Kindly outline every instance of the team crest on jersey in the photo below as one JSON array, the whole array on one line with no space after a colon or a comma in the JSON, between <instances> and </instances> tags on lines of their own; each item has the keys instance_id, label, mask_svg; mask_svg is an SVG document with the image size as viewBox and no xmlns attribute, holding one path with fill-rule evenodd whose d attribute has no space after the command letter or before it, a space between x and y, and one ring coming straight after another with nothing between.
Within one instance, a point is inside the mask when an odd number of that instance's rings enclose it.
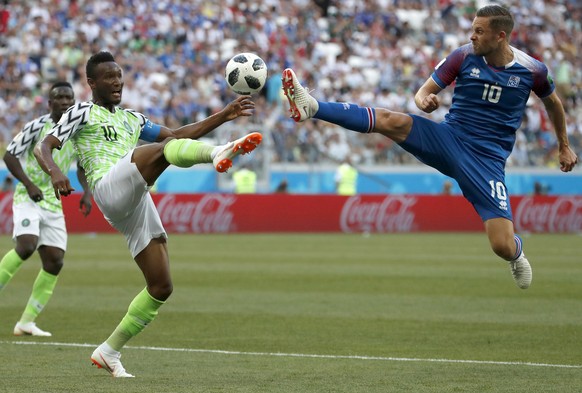
<instances>
[{"instance_id":1,"label":"team crest on jersey","mask_svg":"<svg viewBox=\"0 0 582 393\"><path fill-rule=\"evenodd\" d=\"M475 78L479 78L480 76L480 70L477 68L473 68L471 71L470 76Z\"/></svg>"},{"instance_id":2,"label":"team crest on jersey","mask_svg":"<svg viewBox=\"0 0 582 393\"><path fill-rule=\"evenodd\" d=\"M512 75L509 79L507 85L510 87L518 87L520 82L520 77Z\"/></svg>"},{"instance_id":3,"label":"team crest on jersey","mask_svg":"<svg viewBox=\"0 0 582 393\"><path fill-rule=\"evenodd\" d=\"M30 224L30 220L28 219L24 219L21 223L23 227L28 227Z\"/></svg>"}]
</instances>

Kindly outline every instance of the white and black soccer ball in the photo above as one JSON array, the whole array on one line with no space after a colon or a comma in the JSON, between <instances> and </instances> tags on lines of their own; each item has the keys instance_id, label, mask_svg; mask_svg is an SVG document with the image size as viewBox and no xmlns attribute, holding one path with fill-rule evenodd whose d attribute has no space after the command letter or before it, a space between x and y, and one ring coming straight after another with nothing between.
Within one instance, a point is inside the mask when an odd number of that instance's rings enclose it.
<instances>
[{"instance_id":1,"label":"white and black soccer ball","mask_svg":"<svg viewBox=\"0 0 582 393\"><path fill-rule=\"evenodd\" d=\"M236 94L247 95L257 93L264 87L267 77L267 67L264 61L258 55L251 53L241 53L232 57L227 64L225 70L225 78L228 85Z\"/></svg>"}]
</instances>

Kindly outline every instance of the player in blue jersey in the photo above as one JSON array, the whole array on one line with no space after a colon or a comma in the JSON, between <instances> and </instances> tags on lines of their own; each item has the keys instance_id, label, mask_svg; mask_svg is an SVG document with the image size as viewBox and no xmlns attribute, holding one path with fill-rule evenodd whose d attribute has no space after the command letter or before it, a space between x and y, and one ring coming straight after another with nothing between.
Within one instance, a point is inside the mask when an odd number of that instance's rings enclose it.
<instances>
[{"instance_id":1,"label":"player in blue jersey","mask_svg":"<svg viewBox=\"0 0 582 393\"><path fill-rule=\"evenodd\" d=\"M541 99L549 115L557 137L561 170L565 172L571 171L577 162L577 156L570 147L566 131L564 110L545 65L509 44L509 38L514 25L513 17L507 9L499 5L487 5L478 10L472 24L471 43L456 49L436 67L434 72L415 95L416 106L427 114L436 110L440 104L437 94L453 82L455 86L451 107L443 122L439 123L420 116L395 112L382 108L361 107L346 103L317 102L299 82L292 69L283 70L283 90L289 101L292 118L298 122L311 118L327 121L361 133L379 133L393 140L424 163L455 179L467 199L482 218L493 252L508 262L515 282L522 289L529 288L532 278L531 267L523 252L521 239L515 235L509 198L505 183L505 164L515 142L515 133L519 127L531 90Z\"/></svg>"}]
</instances>

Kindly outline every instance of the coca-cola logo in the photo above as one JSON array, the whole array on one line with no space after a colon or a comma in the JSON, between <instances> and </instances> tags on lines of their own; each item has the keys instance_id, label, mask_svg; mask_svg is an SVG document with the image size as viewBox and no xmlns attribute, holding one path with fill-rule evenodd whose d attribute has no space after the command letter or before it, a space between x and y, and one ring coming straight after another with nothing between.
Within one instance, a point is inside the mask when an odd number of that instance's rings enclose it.
<instances>
[{"instance_id":1,"label":"coca-cola logo","mask_svg":"<svg viewBox=\"0 0 582 393\"><path fill-rule=\"evenodd\" d=\"M417 202L416 198L408 196L387 196L384 200L369 202L365 201L359 196L350 197L345 203L340 214L340 227L343 232L408 232L412 231L415 220L415 215L411 208Z\"/></svg>"},{"instance_id":2,"label":"coca-cola logo","mask_svg":"<svg viewBox=\"0 0 582 393\"><path fill-rule=\"evenodd\" d=\"M582 197L570 196L572 197L558 197L554 199L545 199L537 200L533 197L524 197L518 204L515 210L514 219L514 223L517 230L521 232L527 231L532 232L566 232L575 233L582 232Z\"/></svg>"},{"instance_id":3,"label":"coca-cola logo","mask_svg":"<svg viewBox=\"0 0 582 393\"><path fill-rule=\"evenodd\" d=\"M223 195L219 194L207 194L197 201L178 201L176 195L170 194L165 194L157 204L157 209L164 225L168 231L172 232L217 233L225 233L234 231L233 224L233 214L229 209L235 200L234 196Z\"/></svg>"},{"instance_id":4,"label":"coca-cola logo","mask_svg":"<svg viewBox=\"0 0 582 393\"><path fill-rule=\"evenodd\" d=\"M13 226L12 200L13 201L12 193L0 193L0 234L12 234Z\"/></svg>"}]
</instances>

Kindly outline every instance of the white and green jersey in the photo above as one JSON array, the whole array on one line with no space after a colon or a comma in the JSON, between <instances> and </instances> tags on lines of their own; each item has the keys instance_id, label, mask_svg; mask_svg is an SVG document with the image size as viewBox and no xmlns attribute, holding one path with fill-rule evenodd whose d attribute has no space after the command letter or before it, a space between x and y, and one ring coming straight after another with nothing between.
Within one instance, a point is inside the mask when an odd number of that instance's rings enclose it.
<instances>
[{"instance_id":1,"label":"white and green jersey","mask_svg":"<svg viewBox=\"0 0 582 393\"><path fill-rule=\"evenodd\" d=\"M43 171L37 161L33 153L35 146L52 128L54 124L49 114L47 114L33 120L25 125L23 129L18 133L7 147L7 151L19 159L22 167L28 178L43 192L44 199L37 203L42 208L55 213L62 212L62 206L61 201L56 199L50 176ZM63 172L67 172L75 158L75 154L72 144L68 143L52 155L55 162ZM20 181L16 186L13 198L13 203L18 204L31 201L26 189Z\"/></svg>"},{"instance_id":2,"label":"white and green jersey","mask_svg":"<svg viewBox=\"0 0 582 393\"><path fill-rule=\"evenodd\" d=\"M83 102L75 105L68 109L57 124L49 134L58 138L63 146L70 139L79 158L80 165L84 168L89 185L92 191L98 180L106 174L117 161L132 151L137 146L144 125L150 121L140 113L116 106L114 113L103 107L90 102Z\"/></svg>"}]
</instances>

